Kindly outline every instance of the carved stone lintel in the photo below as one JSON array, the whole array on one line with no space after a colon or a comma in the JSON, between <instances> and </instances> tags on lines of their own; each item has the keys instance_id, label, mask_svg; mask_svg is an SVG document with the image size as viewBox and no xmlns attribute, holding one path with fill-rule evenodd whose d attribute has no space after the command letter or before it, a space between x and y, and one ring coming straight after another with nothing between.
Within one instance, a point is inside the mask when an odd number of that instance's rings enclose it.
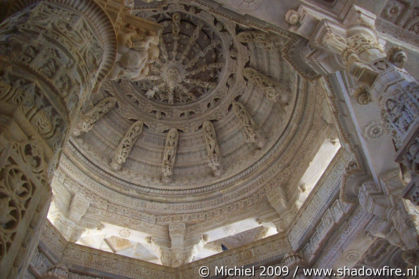
<instances>
[{"instance_id":1,"label":"carved stone lintel","mask_svg":"<svg viewBox=\"0 0 419 279\"><path fill-rule=\"evenodd\" d=\"M255 143L258 148L262 148L264 146L265 142L264 138L257 132L256 124L249 114L244 106L239 102L234 101L232 104L233 111L235 115L238 119L242 128L242 133L247 143Z\"/></svg>"},{"instance_id":2,"label":"carved stone lintel","mask_svg":"<svg viewBox=\"0 0 419 279\"><path fill-rule=\"evenodd\" d=\"M173 128L171 129L170 129L167 135L165 145L163 156L162 167L162 178L163 182L168 182L171 180L173 173L173 167L175 162L177 150L178 142L179 135L177 129Z\"/></svg>"},{"instance_id":3,"label":"carved stone lintel","mask_svg":"<svg viewBox=\"0 0 419 279\"><path fill-rule=\"evenodd\" d=\"M212 170L215 176L220 176L222 172L221 159L221 155L219 147L216 136L215 130L213 124L209 121L205 121L203 124L203 130L208 159L208 165Z\"/></svg>"},{"instance_id":4,"label":"carved stone lintel","mask_svg":"<svg viewBox=\"0 0 419 279\"><path fill-rule=\"evenodd\" d=\"M132 124L121 140L114 152L114 155L111 161L111 165L112 169L116 170L120 170L122 166L126 161L131 151L142 132L143 128L143 121L137 121Z\"/></svg>"}]
</instances>

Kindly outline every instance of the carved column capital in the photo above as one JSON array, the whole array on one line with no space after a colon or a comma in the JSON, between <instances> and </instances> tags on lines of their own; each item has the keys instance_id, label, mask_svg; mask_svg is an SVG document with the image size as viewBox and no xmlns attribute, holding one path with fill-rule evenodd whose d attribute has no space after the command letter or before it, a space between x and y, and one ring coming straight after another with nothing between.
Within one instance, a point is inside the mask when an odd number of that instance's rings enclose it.
<instances>
[{"instance_id":1,"label":"carved column capital","mask_svg":"<svg viewBox=\"0 0 419 279\"><path fill-rule=\"evenodd\" d=\"M319 12L303 4L299 7L297 11L291 9L286 15L286 19L290 24L289 30L306 38L314 48L314 52L310 54L309 60L312 60L311 64L321 72L325 73L329 73L344 69L356 61L367 63L371 61L385 56L383 49L377 35L374 27L375 19L375 15L370 12L355 5L351 7L349 11L342 20L329 14Z\"/></svg>"}]
</instances>

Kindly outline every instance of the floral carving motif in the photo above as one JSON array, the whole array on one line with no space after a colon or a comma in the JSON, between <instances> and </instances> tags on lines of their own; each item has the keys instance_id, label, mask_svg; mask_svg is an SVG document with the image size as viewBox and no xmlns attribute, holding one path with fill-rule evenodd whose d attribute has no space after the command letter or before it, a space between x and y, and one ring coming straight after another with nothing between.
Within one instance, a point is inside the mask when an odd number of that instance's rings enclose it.
<instances>
[{"instance_id":1,"label":"floral carving motif","mask_svg":"<svg viewBox=\"0 0 419 279\"><path fill-rule=\"evenodd\" d=\"M13 143L10 147L3 150L1 155L4 160L0 173L0 261L8 251L14 239L21 221L25 216L30 204L35 191L36 187L30 176L34 175L38 182L42 184L47 182L45 173L46 169L41 151L35 142L25 142L23 143ZM29 166L32 173L24 173L21 164Z\"/></svg>"}]
</instances>

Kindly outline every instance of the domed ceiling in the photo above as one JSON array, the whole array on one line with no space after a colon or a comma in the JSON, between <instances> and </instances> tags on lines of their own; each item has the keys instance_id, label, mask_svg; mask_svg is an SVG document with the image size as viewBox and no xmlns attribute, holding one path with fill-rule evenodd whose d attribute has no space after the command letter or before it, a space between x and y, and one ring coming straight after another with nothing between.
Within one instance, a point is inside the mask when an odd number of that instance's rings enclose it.
<instances>
[{"instance_id":1,"label":"domed ceiling","mask_svg":"<svg viewBox=\"0 0 419 279\"><path fill-rule=\"evenodd\" d=\"M150 224L169 224L173 222L198 223L229 212L231 216L256 203L266 203L266 193L287 181L291 166L298 164L292 160L299 149L313 155L321 143L301 144L319 118L313 116L319 101L306 83L283 57L291 51L294 38L279 30L277 34L257 30L258 25L238 21L199 5L181 1L176 4L145 4L135 10L134 14L160 24L162 28L159 46L160 56L151 66L149 74L144 80L136 81L121 80L105 82L99 92L93 95L84 108L60 164L60 172L73 182L73 186L66 186L70 192L82 191L91 205L99 199L106 200L106 204L98 206L102 213L110 210L109 203L115 204L134 215L143 214L143 221ZM296 174L301 176L306 164L301 164Z\"/></svg>"},{"instance_id":2,"label":"domed ceiling","mask_svg":"<svg viewBox=\"0 0 419 279\"><path fill-rule=\"evenodd\" d=\"M94 129L82 136L72 140L72 145L89 160L91 170L105 172L107 178L99 177L107 187L139 197L158 200L162 198L172 201L183 200L201 200L202 194L218 196L220 190L227 191L243 185L236 183L252 176L248 168L257 168L261 162L277 155L280 139L295 110L298 94L296 83L297 77L281 57L278 48L264 53L254 51L259 45L247 42L248 38L259 35L256 31L241 31L237 37L236 25L218 20L208 13L188 5L173 5L162 11L158 10L139 14L160 24L163 28L160 45L160 57L152 66L149 76L144 80L134 82L122 80L105 84L101 93L94 97L92 104L113 96L117 105L95 124ZM124 162L116 163L114 159L121 141L134 125L139 126L138 134L131 138L132 149ZM281 44L279 39L271 44Z\"/></svg>"}]
</instances>

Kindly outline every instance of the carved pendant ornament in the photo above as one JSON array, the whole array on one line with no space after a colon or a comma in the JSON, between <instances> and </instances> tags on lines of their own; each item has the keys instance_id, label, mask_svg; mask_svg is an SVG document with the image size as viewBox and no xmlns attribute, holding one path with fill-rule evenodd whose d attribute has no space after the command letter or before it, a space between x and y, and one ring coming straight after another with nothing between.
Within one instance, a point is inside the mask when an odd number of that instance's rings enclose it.
<instances>
[{"instance_id":1,"label":"carved pendant ornament","mask_svg":"<svg viewBox=\"0 0 419 279\"><path fill-rule=\"evenodd\" d=\"M120 142L117 148L114 152L114 156L111 162L111 167L115 170L120 170L122 166L126 161L131 151L142 132L143 128L143 121L137 121L133 123Z\"/></svg>"},{"instance_id":2,"label":"carved pendant ornament","mask_svg":"<svg viewBox=\"0 0 419 279\"><path fill-rule=\"evenodd\" d=\"M215 130L213 124L209 121L205 121L203 124L203 130L206 147L207 154L208 158L208 165L212 170L215 176L220 176L222 171L221 160L221 156L219 147L216 136Z\"/></svg>"},{"instance_id":3,"label":"carved pendant ornament","mask_svg":"<svg viewBox=\"0 0 419 279\"><path fill-rule=\"evenodd\" d=\"M173 174L173 169L176 158L176 154L177 150L179 135L177 130L175 129L171 129L168 133L166 139L163 156L162 167L162 179L165 183L170 181Z\"/></svg>"},{"instance_id":4,"label":"carved pendant ornament","mask_svg":"<svg viewBox=\"0 0 419 279\"><path fill-rule=\"evenodd\" d=\"M233 107L233 111L235 115L239 121L241 126L241 130L243 135L244 136L247 143L255 143L258 148L262 148L264 144L264 142L263 138L259 133L257 129L257 127L254 121L244 106L244 105L239 102L233 102L232 107Z\"/></svg>"}]
</instances>

